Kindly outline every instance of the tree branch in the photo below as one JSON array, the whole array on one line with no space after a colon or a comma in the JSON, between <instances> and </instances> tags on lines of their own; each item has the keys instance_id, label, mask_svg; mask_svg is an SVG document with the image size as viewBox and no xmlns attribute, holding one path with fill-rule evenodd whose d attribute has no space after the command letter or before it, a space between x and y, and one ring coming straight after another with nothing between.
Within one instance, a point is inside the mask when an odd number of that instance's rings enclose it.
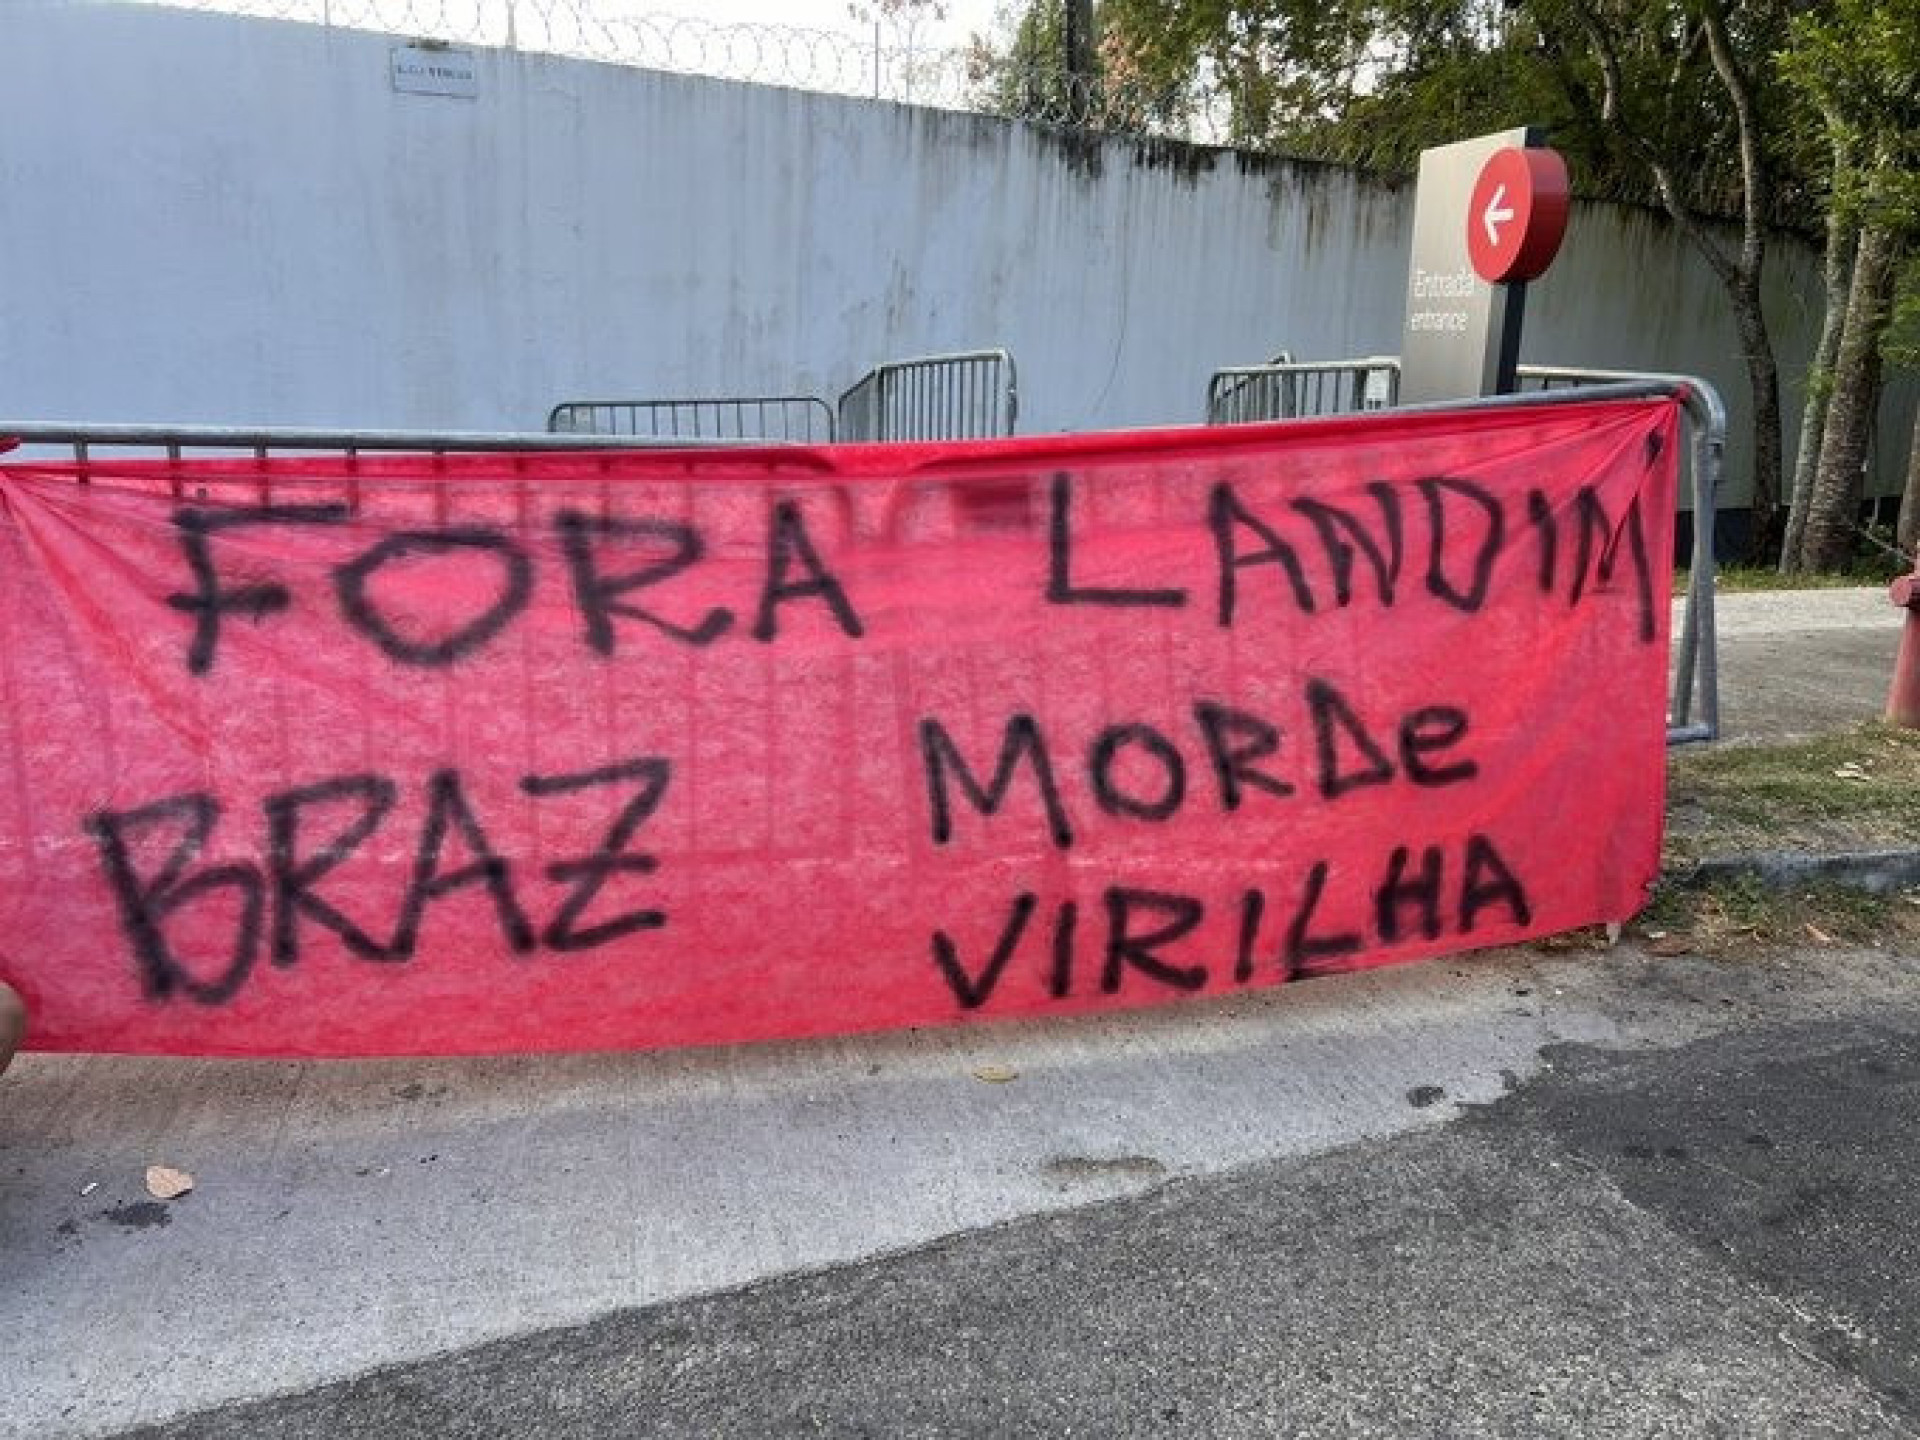
<instances>
[{"instance_id":1,"label":"tree branch","mask_svg":"<svg viewBox=\"0 0 1920 1440\"><path fill-rule=\"evenodd\" d=\"M1759 121L1749 80L1735 56L1727 30L1723 0L1702 0L1702 17L1712 63L1733 104L1738 130L1742 185L1743 233L1739 265L1743 275L1757 282L1764 256L1768 182L1760 150Z\"/></svg>"},{"instance_id":2,"label":"tree branch","mask_svg":"<svg viewBox=\"0 0 1920 1440\"><path fill-rule=\"evenodd\" d=\"M1620 62L1610 37L1591 6L1576 2L1572 7L1600 65L1603 83L1603 96L1599 119L1604 124L1621 124L1621 110L1624 87Z\"/></svg>"},{"instance_id":3,"label":"tree branch","mask_svg":"<svg viewBox=\"0 0 1920 1440\"><path fill-rule=\"evenodd\" d=\"M1621 63L1613 39L1591 5L1582 0L1575 0L1571 7L1601 69L1604 92L1599 118L1634 160L1645 166L1653 178L1662 203L1684 238L1696 249L1722 284L1732 288L1741 278L1741 269L1697 220L1670 165L1637 132L1624 115L1624 83ZM1584 88L1567 76L1569 95L1583 96Z\"/></svg>"},{"instance_id":4,"label":"tree branch","mask_svg":"<svg viewBox=\"0 0 1920 1440\"><path fill-rule=\"evenodd\" d=\"M1719 280L1731 289L1744 277L1741 265L1729 257L1701 224L1688 205L1669 166L1641 146L1644 159L1651 172L1665 208L1684 238L1696 249Z\"/></svg>"}]
</instances>

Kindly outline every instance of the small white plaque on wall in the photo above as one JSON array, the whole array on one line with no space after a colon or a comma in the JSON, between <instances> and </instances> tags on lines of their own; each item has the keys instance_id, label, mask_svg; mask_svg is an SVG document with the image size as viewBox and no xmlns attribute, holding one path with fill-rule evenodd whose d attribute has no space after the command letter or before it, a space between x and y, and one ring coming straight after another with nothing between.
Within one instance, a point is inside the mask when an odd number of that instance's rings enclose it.
<instances>
[{"instance_id":1,"label":"small white plaque on wall","mask_svg":"<svg viewBox=\"0 0 1920 1440\"><path fill-rule=\"evenodd\" d=\"M390 72L393 89L400 93L446 96L458 98L476 98L478 94L477 66L472 51L418 45L394 46L390 52Z\"/></svg>"}]
</instances>

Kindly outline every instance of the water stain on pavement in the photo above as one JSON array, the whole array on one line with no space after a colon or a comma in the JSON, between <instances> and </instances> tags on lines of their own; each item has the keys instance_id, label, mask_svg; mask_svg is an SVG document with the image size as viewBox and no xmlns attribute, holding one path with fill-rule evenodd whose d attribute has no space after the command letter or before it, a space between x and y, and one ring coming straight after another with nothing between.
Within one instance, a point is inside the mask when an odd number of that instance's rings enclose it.
<instances>
[{"instance_id":1,"label":"water stain on pavement","mask_svg":"<svg viewBox=\"0 0 1920 1440\"><path fill-rule=\"evenodd\" d=\"M155 1201L141 1201L99 1212L99 1217L123 1228L131 1230L163 1227L171 1223L171 1216L166 1205Z\"/></svg>"}]
</instances>

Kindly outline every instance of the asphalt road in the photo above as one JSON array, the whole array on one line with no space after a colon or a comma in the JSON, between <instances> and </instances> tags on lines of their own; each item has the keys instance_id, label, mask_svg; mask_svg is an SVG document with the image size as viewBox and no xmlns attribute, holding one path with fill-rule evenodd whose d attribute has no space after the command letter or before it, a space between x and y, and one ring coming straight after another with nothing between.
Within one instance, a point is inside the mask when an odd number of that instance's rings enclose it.
<instances>
[{"instance_id":1,"label":"asphalt road","mask_svg":"<svg viewBox=\"0 0 1920 1440\"><path fill-rule=\"evenodd\" d=\"M1884 586L1820 590L1722 594L1718 606L1723 725L1726 738L1736 740L1784 739L1858 724L1883 713L1905 614L1891 604Z\"/></svg>"},{"instance_id":2,"label":"asphalt road","mask_svg":"<svg viewBox=\"0 0 1920 1440\"><path fill-rule=\"evenodd\" d=\"M83 1399L65 1419L72 1430L162 1436L1304 1435L1375 1436L1920 1435L1920 1124L1920 959L1882 953L1810 952L1734 962L1585 952L1553 959L1514 954L1378 977L1340 977L1292 992L1365 1013L1391 1003L1352 984L1405 987L1376 1042L1414 1062L1392 1074L1399 1122L1212 1169L1136 1122L1137 1143L1083 1148L1036 1165L1061 1194L1055 1208L868 1255L434 1353L333 1380L175 1414L149 1429L102 1427ZM1434 1047L1484 1005L1524 1018L1598 1016L1587 1042L1556 1041L1483 1091ZM1072 1091L1061 1071L1013 1043L1022 1076L1002 1086L966 1080L1025 1128L1071 1128ZM837 1203L876 1226L924 1201L879 1164L840 1168ZM1162 1065L1138 1071L1194 1127L1235 1110L1235 1095L1184 1086ZM1321 1057L1260 1052L1270 1063L1306 1063L1338 1105L1365 1107L1364 1093ZM377 1233L344 1226L330 1260L348 1284L380 1246ZM528 1175L523 1194L494 1200L576 1225L581 1217ZM188 1338L211 1317L169 1311L165 1292L134 1296ZM128 1244L164 1247L180 1228L100 1225ZM741 1193L735 1211L686 1221L762 1225L762 1198ZM1472 997L1443 1020L1422 1021L1417 1003L1443 993ZM1204 1018L1205 1050L1234 1048L1200 1006L1175 1025ZM102 1327L121 1322L125 1297L95 1296ZM241 1324L226 1337L237 1357L267 1341ZM293 1340L328 1354L334 1337L296 1330ZM1257 1023L1290 1029L1286 1014L1264 1010ZM479 1236L470 1262L493 1263ZM1251 1085L1251 1070L1211 1074Z\"/></svg>"},{"instance_id":3,"label":"asphalt road","mask_svg":"<svg viewBox=\"0 0 1920 1440\"><path fill-rule=\"evenodd\" d=\"M1887 1436L1920 1434L1920 1034L1920 985L1897 1006L1847 1021L1770 1021L1660 1052L1561 1048L1540 1076L1443 1128L1159 1188L1141 1197L998 1228L921 1250L485 1346L255 1405L210 1412L146 1434L182 1437L772 1435Z\"/></svg>"}]
</instances>

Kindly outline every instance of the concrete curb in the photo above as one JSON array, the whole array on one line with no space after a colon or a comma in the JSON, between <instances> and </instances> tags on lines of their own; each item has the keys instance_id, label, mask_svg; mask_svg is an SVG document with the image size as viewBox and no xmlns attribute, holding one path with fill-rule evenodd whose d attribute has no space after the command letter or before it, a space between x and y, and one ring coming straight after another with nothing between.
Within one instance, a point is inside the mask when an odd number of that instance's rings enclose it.
<instances>
[{"instance_id":1,"label":"concrete curb","mask_svg":"<svg viewBox=\"0 0 1920 1440\"><path fill-rule=\"evenodd\" d=\"M1776 891L1810 883L1826 883L1883 895L1920 884L1920 849L1903 849L1825 854L1774 852L1707 858L1683 869L1670 870L1663 879L1684 888L1698 888L1717 881L1747 878Z\"/></svg>"}]
</instances>

